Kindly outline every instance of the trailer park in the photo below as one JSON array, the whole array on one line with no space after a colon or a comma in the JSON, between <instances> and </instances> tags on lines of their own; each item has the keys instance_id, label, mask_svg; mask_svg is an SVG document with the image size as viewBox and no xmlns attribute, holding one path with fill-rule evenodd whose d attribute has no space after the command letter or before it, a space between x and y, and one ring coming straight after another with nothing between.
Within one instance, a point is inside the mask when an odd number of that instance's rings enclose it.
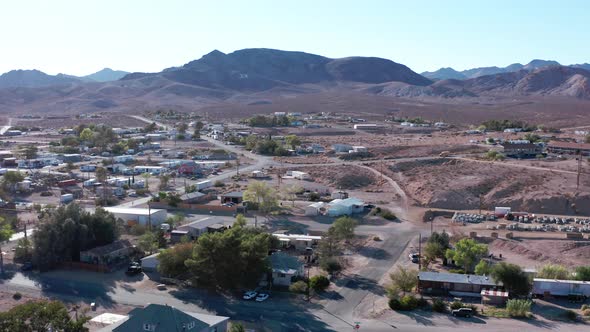
<instances>
[{"instance_id":1,"label":"trailer park","mask_svg":"<svg viewBox=\"0 0 590 332\"><path fill-rule=\"evenodd\" d=\"M230 320L257 331L288 330L278 317L259 320L260 311L318 310L323 309L347 324L372 326L377 321L410 323L428 319L443 326L457 317L476 320L521 318L580 328L590 317L590 216L586 152L590 150L573 132L551 133L536 131L525 140L520 130L487 132L442 123L404 119L354 119L334 114L275 114L267 118L286 118L286 126L257 127L262 115L236 124L149 113L134 118L140 125L114 129L106 125L9 130L3 139L0 153L3 218L11 224L11 236L1 244L5 279L0 304L4 309L18 303L12 296L16 291L28 298L71 296L38 285L84 282L112 285L99 296L80 290L75 301L91 309L88 315L121 314L131 321L127 306L157 310L145 305L148 298L195 312L213 315L221 331ZM47 233L76 247L63 249L47 245ZM94 322L92 331L111 331L118 325ZM301 318L306 330L313 330L317 321ZM528 181L507 183L520 171ZM134 289L138 298L120 299ZM183 303L183 295L197 300Z\"/></svg>"}]
</instances>

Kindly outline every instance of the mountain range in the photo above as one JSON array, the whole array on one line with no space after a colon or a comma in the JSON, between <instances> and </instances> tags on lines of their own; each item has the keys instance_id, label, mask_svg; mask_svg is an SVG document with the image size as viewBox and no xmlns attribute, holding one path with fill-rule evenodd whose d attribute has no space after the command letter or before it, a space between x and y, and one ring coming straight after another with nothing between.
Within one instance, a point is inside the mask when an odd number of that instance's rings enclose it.
<instances>
[{"instance_id":1,"label":"mountain range","mask_svg":"<svg viewBox=\"0 0 590 332\"><path fill-rule=\"evenodd\" d=\"M474 78L482 76L504 73L516 72L521 70L525 70L529 71L541 68L553 66L562 66L559 62L551 60L545 60L535 59L525 65L519 63L515 63L505 67L499 67L495 66L489 67L481 67L458 71L449 67L444 68L431 72L428 71L421 73L421 75L432 80L461 79L459 80ZM571 65L568 67L590 70L590 64L586 63L582 64L577 64Z\"/></svg>"},{"instance_id":2,"label":"mountain range","mask_svg":"<svg viewBox=\"0 0 590 332\"><path fill-rule=\"evenodd\" d=\"M0 109L35 112L64 111L73 113L103 110L124 110L159 107L173 107L193 109L218 103L229 103L239 105L263 105L278 99L310 96L326 93L386 98L428 98L456 100L468 98L512 98L518 96L542 96L575 97L581 99L590 99L590 64L563 66L554 61L534 60L525 65L516 64L502 68L496 67L480 68L459 72L449 68L439 69L440 78L418 74L404 65L385 59L373 57L361 57L331 58L308 53L259 48L239 50L228 54L215 50L196 60L155 73L134 73L116 72L109 69L83 77L75 77L61 74L53 76L37 71L12 71L0 76ZM342 100L334 99L337 105Z\"/></svg>"},{"instance_id":3,"label":"mountain range","mask_svg":"<svg viewBox=\"0 0 590 332\"><path fill-rule=\"evenodd\" d=\"M79 77L65 74L49 75L38 70L13 70L0 75L0 88L21 87L31 87L29 88L52 86L52 85L77 84L85 82L103 82L114 81L120 79L130 73L123 71L116 71L109 68L105 68L97 72L89 75Z\"/></svg>"}]
</instances>

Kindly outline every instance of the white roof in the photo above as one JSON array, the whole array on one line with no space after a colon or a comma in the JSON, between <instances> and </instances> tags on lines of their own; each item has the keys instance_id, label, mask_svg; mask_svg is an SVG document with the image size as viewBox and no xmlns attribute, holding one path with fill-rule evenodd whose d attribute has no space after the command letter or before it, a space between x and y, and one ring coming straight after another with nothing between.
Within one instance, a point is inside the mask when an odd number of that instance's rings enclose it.
<instances>
[{"instance_id":1,"label":"white roof","mask_svg":"<svg viewBox=\"0 0 590 332\"><path fill-rule=\"evenodd\" d=\"M308 206L310 207L317 208L321 208L325 206L325 203L323 202L315 202L317 203L313 203Z\"/></svg>"},{"instance_id":2,"label":"white roof","mask_svg":"<svg viewBox=\"0 0 590 332\"><path fill-rule=\"evenodd\" d=\"M480 294L482 295L480 296L491 296L502 297L506 297L506 299L509 295L509 293L505 291L491 290L483 289Z\"/></svg>"},{"instance_id":3,"label":"white roof","mask_svg":"<svg viewBox=\"0 0 590 332\"><path fill-rule=\"evenodd\" d=\"M110 313L103 313L91 319L90 322L96 323L104 325L110 325L118 322L122 320L127 318L129 316Z\"/></svg>"},{"instance_id":4,"label":"white roof","mask_svg":"<svg viewBox=\"0 0 590 332\"><path fill-rule=\"evenodd\" d=\"M547 279L535 278L534 278L533 281L536 282L550 282L554 283L573 284L590 284L590 281L569 280Z\"/></svg>"},{"instance_id":5,"label":"white roof","mask_svg":"<svg viewBox=\"0 0 590 332\"><path fill-rule=\"evenodd\" d=\"M151 211L147 208L136 208L116 207L104 207L104 210L111 213L118 214L124 214L145 215L152 215L157 213L161 211L165 211L167 210L159 209L151 209Z\"/></svg>"},{"instance_id":6,"label":"white roof","mask_svg":"<svg viewBox=\"0 0 590 332\"><path fill-rule=\"evenodd\" d=\"M215 217L206 217L199 219L178 227L177 230L186 231L192 228L193 229L202 229L206 228L215 224L232 225L233 225L234 221L225 221L219 218Z\"/></svg>"},{"instance_id":7,"label":"white roof","mask_svg":"<svg viewBox=\"0 0 590 332\"><path fill-rule=\"evenodd\" d=\"M364 205L364 202L358 199L354 198L348 198L346 199L336 199L330 202L330 205L353 206L354 205Z\"/></svg>"},{"instance_id":8,"label":"white roof","mask_svg":"<svg viewBox=\"0 0 590 332\"><path fill-rule=\"evenodd\" d=\"M281 240L298 240L307 241L316 240L320 240L323 238L320 236L315 236L300 234L287 234L275 233L271 235L278 237Z\"/></svg>"},{"instance_id":9,"label":"white roof","mask_svg":"<svg viewBox=\"0 0 590 332\"><path fill-rule=\"evenodd\" d=\"M133 168L137 168L152 169L162 169L165 167L159 166L136 166Z\"/></svg>"}]
</instances>

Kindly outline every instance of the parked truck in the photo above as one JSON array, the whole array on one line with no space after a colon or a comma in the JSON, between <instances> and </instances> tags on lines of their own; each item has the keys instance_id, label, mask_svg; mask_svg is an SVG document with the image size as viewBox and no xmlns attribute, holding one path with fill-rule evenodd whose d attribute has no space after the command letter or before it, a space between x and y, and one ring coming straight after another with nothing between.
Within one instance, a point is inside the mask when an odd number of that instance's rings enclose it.
<instances>
[{"instance_id":1,"label":"parked truck","mask_svg":"<svg viewBox=\"0 0 590 332\"><path fill-rule=\"evenodd\" d=\"M538 296L557 296L573 298L574 297L581 297L585 298L590 296L590 281L566 280L542 279L536 277L533 281L533 287L532 294Z\"/></svg>"},{"instance_id":2,"label":"parked truck","mask_svg":"<svg viewBox=\"0 0 590 332\"><path fill-rule=\"evenodd\" d=\"M205 180L207 181L202 181L195 184L197 190L201 190L212 187L213 186L213 182L210 180Z\"/></svg>"}]
</instances>

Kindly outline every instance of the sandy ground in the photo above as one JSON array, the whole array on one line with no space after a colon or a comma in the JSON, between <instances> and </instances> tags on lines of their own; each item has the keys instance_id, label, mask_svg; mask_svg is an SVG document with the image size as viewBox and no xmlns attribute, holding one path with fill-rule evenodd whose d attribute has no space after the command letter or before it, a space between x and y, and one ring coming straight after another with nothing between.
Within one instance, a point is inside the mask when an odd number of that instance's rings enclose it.
<instances>
[{"instance_id":1,"label":"sandy ground","mask_svg":"<svg viewBox=\"0 0 590 332\"><path fill-rule=\"evenodd\" d=\"M389 174L400 182L407 194L420 206L463 210L480 208L480 200L484 207L509 206L515 211L527 211L533 213L584 215L590 214L590 178L582 178L580 191L576 195L576 174L549 172L541 170L507 167L501 162L479 162L440 158L433 159L394 163L389 168Z\"/></svg>"}]
</instances>

